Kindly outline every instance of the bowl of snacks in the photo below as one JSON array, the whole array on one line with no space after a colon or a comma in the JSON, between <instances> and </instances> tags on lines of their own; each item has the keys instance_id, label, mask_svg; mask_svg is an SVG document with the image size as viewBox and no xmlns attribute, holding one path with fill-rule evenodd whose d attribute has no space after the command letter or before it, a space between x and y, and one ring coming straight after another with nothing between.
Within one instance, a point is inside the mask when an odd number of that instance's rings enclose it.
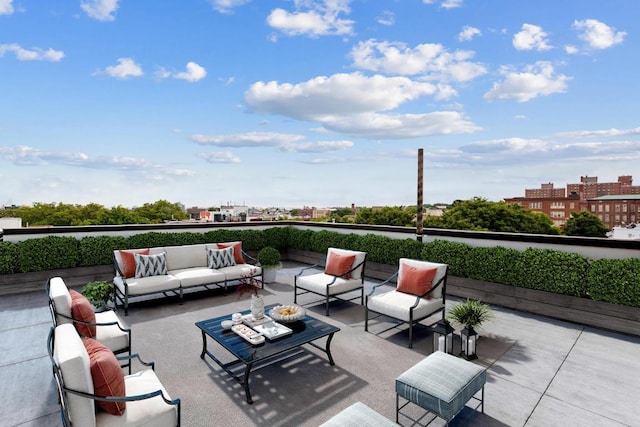
<instances>
[{"instance_id":1,"label":"bowl of snacks","mask_svg":"<svg viewBox=\"0 0 640 427\"><path fill-rule=\"evenodd\" d=\"M290 323L295 322L300 320L304 317L306 313L306 309L300 306L296 305L280 305L273 308L269 311L269 316L274 320L278 322L285 323Z\"/></svg>"}]
</instances>

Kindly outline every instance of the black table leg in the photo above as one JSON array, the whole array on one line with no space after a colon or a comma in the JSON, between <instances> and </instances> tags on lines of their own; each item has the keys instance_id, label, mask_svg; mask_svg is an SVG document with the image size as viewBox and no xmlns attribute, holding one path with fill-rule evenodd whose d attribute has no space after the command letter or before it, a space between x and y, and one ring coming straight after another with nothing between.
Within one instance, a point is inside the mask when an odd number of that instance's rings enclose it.
<instances>
[{"instance_id":1,"label":"black table leg","mask_svg":"<svg viewBox=\"0 0 640 427\"><path fill-rule=\"evenodd\" d=\"M248 404L253 404L253 402L249 386L249 378L252 366L252 364L250 363L246 365L244 376L242 384L245 391L246 396L246 400Z\"/></svg>"},{"instance_id":2,"label":"black table leg","mask_svg":"<svg viewBox=\"0 0 640 427\"><path fill-rule=\"evenodd\" d=\"M207 351L206 339L206 335L203 329L202 333L203 347L200 357L204 360L205 355Z\"/></svg>"},{"instance_id":3,"label":"black table leg","mask_svg":"<svg viewBox=\"0 0 640 427\"><path fill-rule=\"evenodd\" d=\"M330 347L331 342L334 335L334 333L332 333L328 336L326 344L326 351L329 361L330 365L335 365L335 363L331 354Z\"/></svg>"}]
</instances>

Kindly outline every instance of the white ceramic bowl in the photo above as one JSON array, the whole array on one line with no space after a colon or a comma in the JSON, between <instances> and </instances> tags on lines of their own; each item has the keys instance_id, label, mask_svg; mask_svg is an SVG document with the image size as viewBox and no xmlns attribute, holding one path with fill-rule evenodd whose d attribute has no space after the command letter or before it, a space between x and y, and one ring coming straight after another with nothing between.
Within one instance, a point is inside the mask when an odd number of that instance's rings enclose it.
<instances>
[{"instance_id":1,"label":"white ceramic bowl","mask_svg":"<svg viewBox=\"0 0 640 427\"><path fill-rule=\"evenodd\" d=\"M234 324L235 323L231 320L224 320L220 322L222 323L221 324L222 328L226 330L226 329L230 329Z\"/></svg>"},{"instance_id":2,"label":"white ceramic bowl","mask_svg":"<svg viewBox=\"0 0 640 427\"><path fill-rule=\"evenodd\" d=\"M306 313L306 309L300 306L296 305L283 305L272 308L269 312L269 316L274 320L278 322L287 323L298 321L304 317Z\"/></svg>"}]
</instances>

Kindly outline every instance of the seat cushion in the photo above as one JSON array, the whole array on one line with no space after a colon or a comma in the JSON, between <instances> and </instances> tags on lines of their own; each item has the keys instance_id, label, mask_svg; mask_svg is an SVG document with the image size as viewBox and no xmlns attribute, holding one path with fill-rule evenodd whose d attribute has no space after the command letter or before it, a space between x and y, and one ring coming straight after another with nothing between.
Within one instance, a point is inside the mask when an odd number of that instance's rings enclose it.
<instances>
[{"instance_id":1,"label":"seat cushion","mask_svg":"<svg viewBox=\"0 0 640 427\"><path fill-rule=\"evenodd\" d=\"M442 299L430 299L422 298L409 294L394 290L387 292L373 295L367 299L367 308L375 312L379 313L407 322L410 320L410 307L419 301L417 306L413 312L413 321L426 318L444 308L444 304Z\"/></svg>"},{"instance_id":2,"label":"seat cushion","mask_svg":"<svg viewBox=\"0 0 640 427\"><path fill-rule=\"evenodd\" d=\"M117 325L113 324L113 325L102 326L100 325L96 327L96 332L95 339L106 346L115 353L121 352L129 347L129 333L120 329ZM107 310L107 311L96 313L96 323L105 323L118 322L124 329L128 326L119 318L115 311L111 310Z\"/></svg>"},{"instance_id":3,"label":"seat cushion","mask_svg":"<svg viewBox=\"0 0 640 427\"><path fill-rule=\"evenodd\" d=\"M73 289L68 291L72 299L71 306L71 318L85 322L95 323L96 321L95 313L93 307L86 297ZM96 336L96 325L90 325L74 322L74 324L80 335L91 338Z\"/></svg>"},{"instance_id":4,"label":"seat cushion","mask_svg":"<svg viewBox=\"0 0 640 427\"><path fill-rule=\"evenodd\" d=\"M135 278L127 279L128 288L130 296L141 295L162 292L180 288L180 280L174 276L170 275L162 275L140 278ZM121 277L114 277L114 283L124 295L124 283Z\"/></svg>"},{"instance_id":5,"label":"seat cushion","mask_svg":"<svg viewBox=\"0 0 640 427\"><path fill-rule=\"evenodd\" d=\"M125 412L122 416L115 416L105 412L100 412L96 415L97 425L104 427L142 426L157 427L174 427L177 423L177 412L176 407L165 403L161 396L157 396L152 398L138 401L127 402L127 408ZM131 396L146 394L158 390L162 390L166 398L171 398L152 369L147 369L124 377L125 381L126 395Z\"/></svg>"},{"instance_id":6,"label":"seat cushion","mask_svg":"<svg viewBox=\"0 0 640 427\"><path fill-rule=\"evenodd\" d=\"M328 295L336 295L358 289L364 287L361 279L352 279L348 280L323 273L317 273L304 276L298 276L296 279L296 283L297 287L322 295L327 295L327 285L333 281L328 290Z\"/></svg>"},{"instance_id":7,"label":"seat cushion","mask_svg":"<svg viewBox=\"0 0 640 427\"><path fill-rule=\"evenodd\" d=\"M96 395L108 397L115 396L125 396L125 384L123 372L117 359L113 352L104 345L91 338L84 338L84 345L89 356L91 373L94 389ZM96 404L101 408L107 412L114 415L122 415L126 409L126 402L112 402L100 400L96 400Z\"/></svg>"},{"instance_id":8,"label":"seat cushion","mask_svg":"<svg viewBox=\"0 0 640 427\"><path fill-rule=\"evenodd\" d=\"M224 282L226 278L224 272L217 270L204 267L200 267L198 268L192 268L170 271L170 274L180 280L181 287L184 288L206 284Z\"/></svg>"},{"instance_id":9,"label":"seat cushion","mask_svg":"<svg viewBox=\"0 0 640 427\"><path fill-rule=\"evenodd\" d=\"M378 413L361 402L356 402L331 418L319 427L386 427L397 426L397 424Z\"/></svg>"},{"instance_id":10,"label":"seat cushion","mask_svg":"<svg viewBox=\"0 0 640 427\"><path fill-rule=\"evenodd\" d=\"M396 380L396 393L408 400L448 421L452 419L478 391L482 389L486 381L486 370L482 367L475 364L445 353L436 351L400 375Z\"/></svg>"},{"instance_id":11,"label":"seat cushion","mask_svg":"<svg viewBox=\"0 0 640 427\"><path fill-rule=\"evenodd\" d=\"M233 280L237 280L247 276L256 276L260 275L262 271L261 267L256 266L249 264L235 264L237 265L226 267L221 268L217 270L224 273L227 281Z\"/></svg>"}]
</instances>

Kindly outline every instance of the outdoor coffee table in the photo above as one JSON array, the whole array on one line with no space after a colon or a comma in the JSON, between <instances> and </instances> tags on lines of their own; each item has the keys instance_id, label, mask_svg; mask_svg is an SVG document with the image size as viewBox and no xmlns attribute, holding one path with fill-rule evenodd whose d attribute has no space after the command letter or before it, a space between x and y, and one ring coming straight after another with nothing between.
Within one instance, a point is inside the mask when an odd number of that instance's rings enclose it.
<instances>
[{"instance_id":1,"label":"outdoor coffee table","mask_svg":"<svg viewBox=\"0 0 640 427\"><path fill-rule=\"evenodd\" d=\"M258 369L269 365L283 359L287 352L294 352L306 343L325 352L331 365L335 364L329 348L334 334L341 329L326 323L307 314L301 320L285 325L294 330L292 334L272 340L266 339L263 343L256 345L251 344L232 331L223 329L220 322L231 318L230 314L223 316L194 323L201 329L203 344L201 359L207 355L231 376L243 386L246 396L246 400L249 404L253 403L249 386L249 378L253 367L259 365ZM236 360L226 363L221 362L212 352L207 349L207 336L212 339L234 356ZM242 377L236 374L232 368L241 364L246 365ZM312 341L327 337L324 349ZM265 307L265 313L277 304ZM249 309L241 314L249 314Z\"/></svg>"}]
</instances>

